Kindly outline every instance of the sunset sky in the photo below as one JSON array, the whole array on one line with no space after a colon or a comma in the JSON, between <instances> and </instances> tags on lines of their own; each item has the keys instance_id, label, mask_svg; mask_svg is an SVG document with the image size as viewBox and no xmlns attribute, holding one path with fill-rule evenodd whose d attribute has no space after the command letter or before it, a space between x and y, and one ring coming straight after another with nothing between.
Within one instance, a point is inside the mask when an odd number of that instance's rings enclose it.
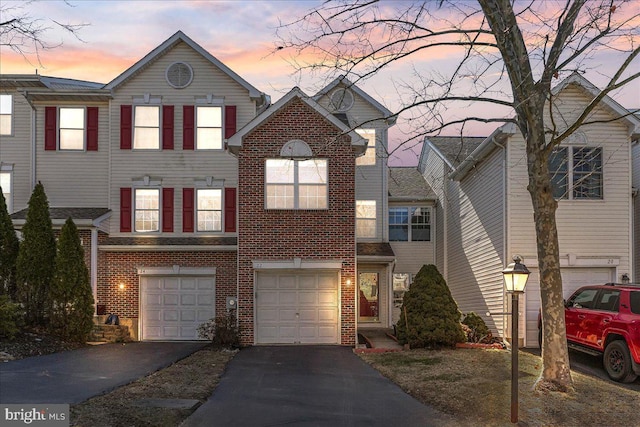
<instances>
[{"instance_id":1,"label":"sunset sky","mask_svg":"<svg viewBox=\"0 0 640 427\"><path fill-rule=\"evenodd\" d=\"M40 63L34 55L28 55L28 60L4 47L0 48L0 74L32 74L37 70L41 75L71 78L106 83L113 79L177 31L182 31L254 86L268 94L276 101L293 86L300 86L307 94L313 94L327 83L326 76L297 76L286 58L293 53L286 50L273 54L276 43L275 31L281 22L291 22L322 1L106 1L70 0L67 5L62 1L45 0L26 4L19 2L2 0L2 7L22 6L22 12L43 19L40 23L51 28L44 33L44 39L51 45L61 45L53 49L40 52ZM369 80L361 88L392 110L398 106L396 91L390 79L414 73L415 62L393 66L388 72ZM632 87L614 94L614 98L624 106L630 108L640 105L640 90L637 82ZM57 28L52 20L63 23L88 24L79 31L79 40ZM417 155L405 152L394 158L395 165L416 165ZM453 62L445 54L430 58L431 64L449 68ZM479 136L488 135L495 125L473 128ZM585 76L597 85L604 83L602 76L597 73ZM390 135L397 141L404 137L399 130Z\"/></svg>"}]
</instances>

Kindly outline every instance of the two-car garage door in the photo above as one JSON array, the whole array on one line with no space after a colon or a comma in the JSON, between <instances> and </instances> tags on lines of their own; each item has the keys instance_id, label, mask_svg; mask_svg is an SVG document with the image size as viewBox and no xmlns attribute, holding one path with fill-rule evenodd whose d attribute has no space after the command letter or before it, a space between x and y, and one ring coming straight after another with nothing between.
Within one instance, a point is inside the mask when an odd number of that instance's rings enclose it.
<instances>
[{"instance_id":1,"label":"two-car garage door","mask_svg":"<svg viewBox=\"0 0 640 427\"><path fill-rule=\"evenodd\" d=\"M197 327L214 316L215 298L215 278L198 276L169 276L165 277L145 276L140 278L141 298L141 340L198 340Z\"/></svg>"},{"instance_id":2,"label":"two-car garage door","mask_svg":"<svg viewBox=\"0 0 640 427\"><path fill-rule=\"evenodd\" d=\"M338 272L284 272L258 271L256 275L256 343L264 344L339 344L339 321Z\"/></svg>"}]
</instances>

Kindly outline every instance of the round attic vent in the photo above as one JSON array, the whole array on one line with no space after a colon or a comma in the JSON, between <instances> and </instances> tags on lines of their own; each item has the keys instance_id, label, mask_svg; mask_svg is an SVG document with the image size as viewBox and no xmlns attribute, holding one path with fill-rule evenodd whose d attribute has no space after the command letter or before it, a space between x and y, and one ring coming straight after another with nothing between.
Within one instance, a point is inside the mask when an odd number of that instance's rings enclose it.
<instances>
[{"instance_id":1,"label":"round attic vent","mask_svg":"<svg viewBox=\"0 0 640 427\"><path fill-rule=\"evenodd\" d=\"M186 63L182 62L175 62L168 67L166 71L166 80L172 87L177 88L184 88L188 86L192 81L193 77L193 71L190 65Z\"/></svg>"},{"instance_id":2,"label":"round attic vent","mask_svg":"<svg viewBox=\"0 0 640 427\"><path fill-rule=\"evenodd\" d=\"M345 112L351 109L354 103L354 98L353 94L350 90L343 88L339 88L332 92L330 96L330 103L332 108L337 112Z\"/></svg>"}]
</instances>

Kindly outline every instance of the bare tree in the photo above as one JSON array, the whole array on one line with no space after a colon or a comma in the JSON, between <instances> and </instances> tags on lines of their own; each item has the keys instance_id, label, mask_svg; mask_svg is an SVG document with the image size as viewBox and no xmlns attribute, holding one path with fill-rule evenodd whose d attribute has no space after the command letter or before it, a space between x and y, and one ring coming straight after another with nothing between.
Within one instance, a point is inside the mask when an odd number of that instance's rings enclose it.
<instances>
[{"instance_id":1,"label":"bare tree","mask_svg":"<svg viewBox=\"0 0 640 427\"><path fill-rule=\"evenodd\" d=\"M544 2L500 0L478 0L478 4L452 1L401 3L362 0L325 3L294 22L281 25L278 31L279 44L277 50L289 49L299 58L315 58L310 62L294 61L299 72L338 74L343 72L355 83L385 71L403 60L415 64L412 81L395 81L401 103L394 115L411 126L412 136L405 143L454 128L463 135L465 125L472 122L515 124L526 141L529 194L533 203L543 316L543 367L536 388L569 391L573 389L568 359L556 221L557 202L554 198L548 161L555 148L581 126L590 122L592 114L603 98L639 77L637 56L640 52L637 5L633 1L593 0L561 0ZM602 72L594 69L594 63L603 52L614 53L618 62L606 85L576 117L568 121L554 120L552 81L571 72ZM444 50L449 55L457 55L457 64L450 71L417 69ZM498 108L499 115L455 116L454 107L488 105Z\"/></svg>"},{"instance_id":2,"label":"bare tree","mask_svg":"<svg viewBox=\"0 0 640 427\"><path fill-rule=\"evenodd\" d=\"M62 42L54 43L46 40L47 32L56 27L80 40L79 31L88 24L84 23L80 24L63 23L50 18L41 18L33 16L29 10L31 5L37 1L31 0L23 2L6 2L0 3L0 47L6 47L21 55L29 62L33 54L37 60L38 64L42 65L40 61L40 51L49 50L60 46ZM68 7L74 6L67 1L63 1Z\"/></svg>"}]
</instances>

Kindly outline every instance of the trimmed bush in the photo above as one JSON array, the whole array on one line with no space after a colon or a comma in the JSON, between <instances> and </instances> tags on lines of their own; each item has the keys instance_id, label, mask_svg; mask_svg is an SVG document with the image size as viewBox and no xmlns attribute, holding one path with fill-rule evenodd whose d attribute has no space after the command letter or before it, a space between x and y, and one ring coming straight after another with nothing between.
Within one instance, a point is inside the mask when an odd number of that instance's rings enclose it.
<instances>
[{"instance_id":1,"label":"trimmed bush","mask_svg":"<svg viewBox=\"0 0 640 427\"><path fill-rule=\"evenodd\" d=\"M461 314L455 302L445 281L434 265L424 265L416 276L409 290L404 296L400 319L397 324L397 331L398 339L401 344L409 344L411 348L453 347L459 342L465 342L465 336L460 323Z\"/></svg>"},{"instance_id":2,"label":"trimmed bush","mask_svg":"<svg viewBox=\"0 0 640 427\"><path fill-rule=\"evenodd\" d=\"M16 297L16 263L19 247L19 242L11 219L8 212L6 201L0 190L0 295L7 294L14 301Z\"/></svg>"},{"instance_id":3,"label":"trimmed bush","mask_svg":"<svg viewBox=\"0 0 640 427\"><path fill-rule=\"evenodd\" d=\"M7 295L0 295L0 337L5 338L9 340L13 340L20 329L22 316L20 305L12 302Z\"/></svg>"},{"instance_id":4,"label":"trimmed bush","mask_svg":"<svg viewBox=\"0 0 640 427\"><path fill-rule=\"evenodd\" d=\"M484 321L480 316L473 312L469 312L465 317L461 323L467 327L467 330L465 332L467 336L467 341L475 343L490 343L492 339L492 335L489 329Z\"/></svg>"},{"instance_id":5,"label":"trimmed bush","mask_svg":"<svg viewBox=\"0 0 640 427\"><path fill-rule=\"evenodd\" d=\"M78 342L86 342L93 328L93 299L88 270L84 258L84 253L77 228L71 218L68 218L61 230L58 242L58 250L55 262L55 272L51 288L52 307L50 327L53 333L58 335L67 340Z\"/></svg>"},{"instance_id":6,"label":"trimmed bush","mask_svg":"<svg viewBox=\"0 0 640 427\"><path fill-rule=\"evenodd\" d=\"M50 287L54 272L56 251L56 244L49 209L49 204L42 184L38 183L35 187L28 203L28 210L25 223L22 229L23 240L20 246L16 263L17 283L17 300L23 304L25 311L25 319L28 326L35 327L41 326L46 327L48 322L51 307L50 300Z\"/></svg>"}]
</instances>

